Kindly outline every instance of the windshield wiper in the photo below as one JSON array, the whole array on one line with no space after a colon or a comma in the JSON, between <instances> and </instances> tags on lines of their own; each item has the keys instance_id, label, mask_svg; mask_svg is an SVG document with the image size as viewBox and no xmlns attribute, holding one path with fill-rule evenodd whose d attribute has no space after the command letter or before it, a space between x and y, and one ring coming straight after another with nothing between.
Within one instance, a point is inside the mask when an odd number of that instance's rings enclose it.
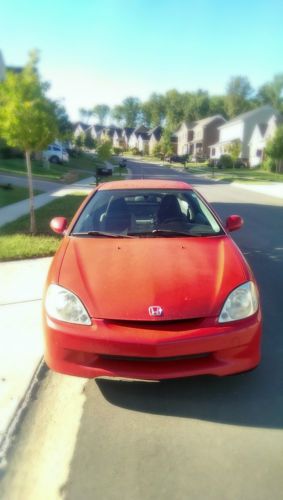
<instances>
[{"instance_id":1,"label":"windshield wiper","mask_svg":"<svg viewBox=\"0 0 283 500\"><path fill-rule=\"evenodd\" d=\"M86 231L88 232L83 232L71 233L72 236L94 236L114 238L132 238L134 237L126 234L118 234L105 232L99 231Z\"/></svg>"},{"instance_id":2,"label":"windshield wiper","mask_svg":"<svg viewBox=\"0 0 283 500\"><path fill-rule=\"evenodd\" d=\"M128 233L132 236L169 236L167 237L173 236L171 237L178 236L184 236L186 237L203 236L199 234L191 234L187 232L184 231L160 229L155 229L151 231L135 232Z\"/></svg>"}]
</instances>

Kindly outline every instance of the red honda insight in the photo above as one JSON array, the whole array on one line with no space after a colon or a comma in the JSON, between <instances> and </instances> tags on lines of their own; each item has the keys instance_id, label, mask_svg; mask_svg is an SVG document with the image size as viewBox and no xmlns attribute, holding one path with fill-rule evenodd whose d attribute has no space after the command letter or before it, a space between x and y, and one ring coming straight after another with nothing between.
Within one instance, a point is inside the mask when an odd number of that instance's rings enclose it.
<instances>
[{"instance_id":1,"label":"red honda insight","mask_svg":"<svg viewBox=\"0 0 283 500\"><path fill-rule=\"evenodd\" d=\"M250 268L229 233L240 228L243 222L240 216L230 215L224 225L207 201L191 186L183 182L156 180L128 180L101 184L86 199L67 228L67 219L58 216L50 222L53 230L65 236L53 260L48 276L44 298L45 360L50 368L61 373L90 378L104 376L154 380L208 374L222 376L252 369L259 364L262 323L257 284Z\"/></svg>"}]
</instances>

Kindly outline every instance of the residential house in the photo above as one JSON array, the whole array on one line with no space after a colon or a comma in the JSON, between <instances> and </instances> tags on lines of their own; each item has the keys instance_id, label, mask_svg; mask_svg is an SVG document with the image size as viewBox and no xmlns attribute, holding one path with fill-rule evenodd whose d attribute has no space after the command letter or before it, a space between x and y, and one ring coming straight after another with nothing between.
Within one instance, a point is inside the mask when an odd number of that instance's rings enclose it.
<instances>
[{"instance_id":1,"label":"residential house","mask_svg":"<svg viewBox=\"0 0 283 500\"><path fill-rule=\"evenodd\" d=\"M122 130L117 128L118 129L115 129L112 140L112 143L114 148L122 148L123 146L122 134Z\"/></svg>"},{"instance_id":2,"label":"residential house","mask_svg":"<svg viewBox=\"0 0 283 500\"><path fill-rule=\"evenodd\" d=\"M149 142L150 136L148 132L139 132L138 135L137 144L137 148L141 154L148 154L149 152Z\"/></svg>"},{"instance_id":3,"label":"residential house","mask_svg":"<svg viewBox=\"0 0 283 500\"><path fill-rule=\"evenodd\" d=\"M102 133L104 127L102 125L96 124L92 124L94 125L90 125L86 131L86 133L90 133L91 137L95 140L98 140L100 137Z\"/></svg>"},{"instance_id":4,"label":"residential house","mask_svg":"<svg viewBox=\"0 0 283 500\"><path fill-rule=\"evenodd\" d=\"M175 134L176 134L178 142L177 152L179 155L188 154L194 157L209 157L209 146L213 144L218 140L219 136L218 128L226 122L225 118L220 115L214 115L214 116L191 122L183 122Z\"/></svg>"},{"instance_id":5,"label":"residential house","mask_svg":"<svg viewBox=\"0 0 283 500\"><path fill-rule=\"evenodd\" d=\"M122 129L121 138L122 146L124 149L128 149L129 147L129 140L134 130L134 128L129 127L125 127Z\"/></svg>"},{"instance_id":6,"label":"residential house","mask_svg":"<svg viewBox=\"0 0 283 500\"><path fill-rule=\"evenodd\" d=\"M219 159L221 155L227 153L230 145L234 142L240 142L241 146L241 150L239 158L248 163L249 161L249 144L256 125L265 124L276 113L270 105L266 105L242 114L234 118L226 123L219 126L219 141L210 145L210 159Z\"/></svg>"},{"instance_id":7,"label":"residential house","mask_svg":"<svg viewBox=\"0 0 283 500\"><path fill-rule=\"evenodd\" d=\"M80 136L84 136L86 132L86 131L89 127L90 126L86 124L81 122L78 122L74 124L74 133L73 131L74 138L76 138Z\"/></svg>"},{"instance_id":8,"label":"residential house","mask_svg":"<svg viewBox=\"0 0 283 500\"><path fill-rule=\"evenodd\" d=\"M114 146L114 144L113 139L116 131L119 135L121 131L121 129L120 128L113 125L109 125L111 126L104 127L102 132L101 135L101 140L105 140L107 139L111 141Z\"/></svg>"},{"instance_id":9,"label":"residential house","mask_svg":"<svg viewBox=\"0 0 283 500\"><path fill-rule=\"evenodd\" d=\"M273 138L277 128L283 121L279 114L273 114L269 120L265 123L257 124L254 129L249 143L249 163L252 168L258 165L263 161L264 157L264 151L267 144L269 140Z\"/></svg>"},{"instance_id":10,"label":"residential house","mask_svg":"<svg viewBox=\"0 0 283 500\"><path fill-rule=\"evenodd\" d=\"M148 133L148 128L142 125L137 127L136 127L131 134L128 141L128 145L129 149L138 148L138 138L140 133L144 134Z\"/></svg>"},{"instance_id":11,"label":"residential house","mask_svg":"<svg viewBox=\"0 0 283 500\"><path fill-rule=\"evenodd\" d=\"M1 51L0 52L0 81L4 79L5 75L5 65L3 57Z\"/></svg>"},{"instance_id":12,"label":"residential house","mask_svg":"<svg viewBox=\"0 0 283 500\"><path fill-rule=\"evenodd\" d=\"M149 154L152 154L154 150L155 145L160 141L162 134L163 129L162 128L161 126L156 126L148 132L149 138L148 144Z\"/></svg>"}]
</instances>

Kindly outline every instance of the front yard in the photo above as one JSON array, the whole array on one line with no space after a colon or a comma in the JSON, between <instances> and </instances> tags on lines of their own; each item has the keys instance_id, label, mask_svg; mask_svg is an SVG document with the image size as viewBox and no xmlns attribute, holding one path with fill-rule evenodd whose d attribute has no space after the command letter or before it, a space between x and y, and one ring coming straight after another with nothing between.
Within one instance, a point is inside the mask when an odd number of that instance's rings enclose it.
<instances>
[{"instance_id":1,"label":"front yard","mask_svg":"<svg viewBox=\"0 0 283 500\"><path fill-rule=\"evenodd\" d=\"M57 249L60 243L61 237L54 234L49 227L49 223L52 218L56 216L64 216L70 221L79 206L82 202L86 195L82 193L76 193L60 197L48 204L36 210L37 235L33 236L29 235L29 215L25 215L14 221L0 228L0 260L3 261L37 257L41 257L53 255Z\"/></svg>"},{"instance_id":2,"label":"front yard","mask_svg":"<svg viewBox=\"0 0 283 500\"><path fill-rule=\"evenodd\" d=\"M1 208L10 204L18 202L28 198L29 194L28 189L24 187L13 186L10 188L5 187L7 186L0 186L0 208ZM41 191L35 191L34 194L36 195L41 193Z\"/></svg>"},{"instance_id":3,"label":"front yard","mask_svg":"<svg viewBox=\"0 0 283 500\"><path fill-rule=\"evenodd\" d=\"M283 173L279 173L269 172L260 168L254 168L252 169L248 168L232 169L234 168L224 169L219 169L215 168L213 171L211 167L198 165L193 166L192 164L186 167L186 171L196 174L204 174L210 177L224 181L231 182L257 183L278 182L283 182Z\"/></svg>"}]
</instances>

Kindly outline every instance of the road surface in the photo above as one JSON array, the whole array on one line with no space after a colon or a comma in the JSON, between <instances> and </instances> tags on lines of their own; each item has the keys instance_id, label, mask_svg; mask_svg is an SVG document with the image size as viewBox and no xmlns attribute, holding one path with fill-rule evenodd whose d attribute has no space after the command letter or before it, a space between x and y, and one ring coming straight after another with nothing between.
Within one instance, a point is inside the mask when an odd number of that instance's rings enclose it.
<instances>
[{"instance_id":1,"label":"road surface","mask_svg":"<svg viewBox=\"0 0 283 500\"><path fill-rule=\"evenodd\" d=\"M152 166L147 166L131 163L132 176L176 176L197 184L198 189L211 201L224 219L230 214L237 213L245 218L245 226L234 236L254 271L261 290L264 320L263 356L261 365L253 372L225 378L203 377L157 382L76 379L46 371L31 401L14 441L0 488L0 497L6 500L92 499L113 500L201 500L205 499L246 500L282 499L283 483L283 368L283 310L282 301L283 267L283 204L281 200L215 182L197 178Z\"/></svg>"}]
</instances>

